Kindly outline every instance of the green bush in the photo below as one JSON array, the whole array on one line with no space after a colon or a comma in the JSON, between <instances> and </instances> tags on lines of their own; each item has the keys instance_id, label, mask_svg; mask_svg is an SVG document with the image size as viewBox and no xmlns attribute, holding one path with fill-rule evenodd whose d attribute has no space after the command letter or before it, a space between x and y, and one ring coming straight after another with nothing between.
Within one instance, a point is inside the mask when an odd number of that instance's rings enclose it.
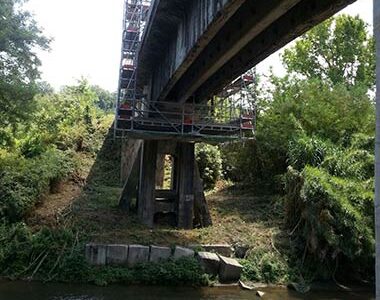
<instances>
[{"instance_id":1,"label":"green bush","mask_svg":"<svg viewBox=\"0 0 380 300\"><path fill-rule=\"evenodd\" d=\"M90 267L90 272L83 277L81 281L89 282L98 285L103 286L114 283L133 284L158 285L170 286L187 285L199 286L208 284L208 277L203 272L198 262L193 258L183 258L175 261L173 260L164 261L159 263L148 263L140 264L132 268L109 266L100 268L94 267Z\"/></svg>"},{"instance_id":2,"label":"green bush","mask_svg":"<svg viewBox=\"0 0 380 300\"><path fill-rule=\"evenodd\" d=\"M252 281L260 282L273 283L287 283L289 280L292 273L290 268L287 263L282 256L277 253L272 252L267 249L254 249L250 255L245 259L240 262L243 266L243 271L242 275L244 279Z\"/></svg>"},{"instance_id":3,"label":"green bush","mask_svg":"<svg viewBox=\"0 0 380 300\"><path fill-rule=\"evenodd\" d=\"M294 228L295 243L301 245L299 256L308 260L308 267L317 267L322 264L326 266L325 270L329 270L329 266L335 265L338 259L349 262L350 269L358 274L368 272L373 262L374 245L373 200L373 181L360 181L356 179L342 178L330 175L327 171L320 168L306 166L304 170L300 173L289 167L286 177L286 191L287 223L289 228ZM334 269L330 269L330 276L333 275Z\"/></svg>"},{"instance_id":4,"label":"green bush","mask_svg":"<svg viewBox=\"0 0 380 300\"><path fill-rule=\"evenodd\" d=\"M196 158L198 165L201 177L207 190L213 187L217 181L221 178L222 174L222 160L220 151L218 147L206 144L197 144L195 150Z\"/></svg>"},{"instance_id":5,"label":"green bush","mask_svg":"<svg viewBox=\"0 0 380 300\"><path fill-rule=\"evenodd\" d=\"M294 167L298 170L302 170L305 165L318 166L322 163L325 157L329 151L333 146L329 143L316 137L310 137L303 135L294 139L289 142L288 155L288 163Z\"/></svg>"},{"instance_id":6,"label":"green bush","mask_svg":"<svg viewBox=\"0 0 380 300\"><path fill-rule=\"evenodd\" d=\"M36 203L44 192L48 192L51 184L64 178L75 168L70 151L65 152L52 148L42 154L33 158L27 159L16 154L10 154L6 152L0 153L0 220L4 221L13 222L20 221L23 217Z\"/></svg>"},{"instance_id":7,"label":"green bush","mask_svg":"<svg viewBox=\"0 0 380 300\"><path fill-rule=\"evenodd\" d=\"M90 266L86 261L84 255L84 245L80 241L85 236L79 236L72 230L44 228L33 234L29 228L23 223L17 223L10 225L0 225L0 239L3 243L0 249L0 275L15 279L31 277L35 279L47 281L51 280L69 282L92 283L102 286L113 283L163 285L204 285L208 283L208 278L203 272L198 262L193 258L185 258L177 260L171 260L155 263L140 264L133 268L108 266L102 267Z\"/></svg>"},{"instance_id":8,"label":"green bush","mask_svg":"<svg viewBox=\"0 0 380 300\"><path fill-rule=\"evenodd\" d=\"M374 155L365 150L350 149L348 150L340 150L338 149L330 155L326 157L325 161L320 165L324 168L332 175L336 176L354 178L364 180L372 178L374 173Z\"/></svg>"},{"instance_id":9,"label":"green bush","mask_svg":"<svg viewBox=\"0 0 380 300\"><path fill-rule=\"evenodd\" d=\"M83 257L83 250L81 250L80 256L78 256L80 247L76 239L76 235L71 230L57 229L49 229L45 228L33 234L30 229L23 223L15 223L11 225L0 225L0 238L4 244L0 248L0 275L15 278L24 278L32 276L37 279L50 280L60 275L60 280L69 275L73 279L78 279L77 272L86 272L86 268L83 268L84 264L80 265L78 257ZM76 256L75 262L77 273L73 267L73 264L68 263Z\"/></svg>"},{"instance_id":10,"label":"green bush","mask_svg":"<svg viewBox=\"0 0 380 300\"><path fill-rule=\"evenodd\" d=\"M48 93L36 96L34 110L30 112L31 118L22 123L16 124L11 128L6 128L1 131L7 134L13 140L0 144L0 221L15 222L21 221L25 214L31 210L44 193L49 191L49 187L64 179L71 173L75 171L79 165L76 159L76 152L86 152L90 155L94 155L101 147L106 134L112 121L113 116L107 115L95 106L96 95L86 81L82 81L76 86L67 86L58 94Z\"/></svg>"}]
</instances>

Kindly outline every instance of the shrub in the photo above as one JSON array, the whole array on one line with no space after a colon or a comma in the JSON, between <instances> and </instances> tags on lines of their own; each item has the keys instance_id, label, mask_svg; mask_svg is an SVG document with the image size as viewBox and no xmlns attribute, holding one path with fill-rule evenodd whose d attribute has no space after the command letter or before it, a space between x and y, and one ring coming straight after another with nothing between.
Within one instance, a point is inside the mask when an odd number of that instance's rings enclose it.
<instances>
[{"instance_id":1,"label":"shrub","mask_svg":"<svg viewBox=\"0 0 380 300\"><path fill-rule=\"evenodd\" d=\"M328 142L322 140L317 137L309 137L303 134L302 136L295 138L289 142L288 155L288 163L292 166L298 170L302 170L306 164L313 166L319 166L323 161L325 157L329 151L332 147Z\"/></svg>"},{"instance_id":2,"label":"shrub","mask_svg":"<svg viewBox=\"0 0 380 300\"><path fill-rule=\"evenodd\" d=\"M286 283L289 279L292 272L287 263L282 256L277 253L272 252L265 249L254 249L250 255L245 259L240 262L243 266L243 271L242 275L245 279L253 281L263 282L270 283Z\"/></svg>"},{"instance_id":3,"label":"shrub","mask_svg":"<svg viewBox=\"0 0 380 300\"><path fill-rule=\"evenodd\" d=\"M298 249L299 255L310 262L309 266L316 267L322 263L326 266L325 270L330 270L330 275L334 275L334 270L329 269L329 265L335 265L339 257L349 263L350 269L355 270L357 274L371 270L374 249L373 214L373 181L360 181L356 179L341 178L333 176L321 168L306 166L302 172L298 172L290 167L286 176L287 208L287 224L295 234L295 242L302 246Z\"/></svg>"},{"instance_id":4,"label":"shrub","mask_svg":"<svg viewBox=\"0 0 380 300\"><path fill-rule=\"evenodd\" d=\"M23 278L31 276L42 279L48 280L60 275L61 279L68 274L77 280L75 270L68 264L73 257L78 257L80 246L76 240L76 235L71 230L57 229L49 229L45 228L34 234L31 231L24 223L17 223L10 225L0 225L0 239L5 243L0 249L0 274L4 276L16 278ZM77 264L79 259L76 259L76 267L80 268L80 272L85 272L86 270L83 265ZM81 254L83 257L83 249Z\"/></svg>"},{"instance_id":5,"label":"shrub","mask_svg":"<svg viewBox=\"0 0 380 300\"><path fill-rule=\"evenodd\" d=\"M40 155L31 159L27 159L16 154L11 154L4 152L0 155L0 220L4 221L15 222L20 221L25 214L34 206L39 199L43 192L47 192L51 183L58 181L67 176L75 167L69 150L65 152L52 148Z\"/></svg>"},{"instance_id":6,"label":"shrub","mask_svg":"<svg viewBox=\"0 0 380 300\"><path fill-rule=\"evenodd\" d=\"M84 244L77 240L85 237L79 237L74 231L65 229L54 229L44 228L34 234L24 223L16 223L11 225L0 225L0 239L4 243L0 249L0 275L17 279L29 277L46 281L54 280L85 283L94 283L102 286L113 283L123 283L127 284L140 283L144 284L175 285L183 284L200 286L207 284L208 280L195 258L185 258L177 260L171 260L155 263L140 264L133 268L106 266L101 268L89 265L86 261L84 255Z\"/></svg>"},{"instance_id":7,"label":"shrub","mask_svg":"<svg viewBox=\"0 0 380 300\"><path fill-rule=\"evenodd\" d=\"M222 160L220 151L218 147L206 144L197 144L195 150L196 158L198 165L201 177L203 179L205 187L208 189L212 188L215 184L222 176Z\"/></svg>"}]
</instances>

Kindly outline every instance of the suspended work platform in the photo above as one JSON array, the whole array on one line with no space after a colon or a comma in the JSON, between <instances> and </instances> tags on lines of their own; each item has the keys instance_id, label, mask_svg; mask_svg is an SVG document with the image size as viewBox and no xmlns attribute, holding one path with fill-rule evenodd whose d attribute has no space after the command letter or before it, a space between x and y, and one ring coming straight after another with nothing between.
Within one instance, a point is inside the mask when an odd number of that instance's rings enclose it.
<instances>
[{"instance_id":1,"label":"suspended work platform","mask_svg":"<svg viewBox=\"0 0 380 300\"><path fill-rule=\"evenodd\" d=\"M185 140L196 141L206 140L211 141L223 141L253 137L254 121L254 115L252 110L234 105L234 102L220 101L216 106L211 99L207 104L186 103L181 105L171 102L150 102L142 100L134 100L130 101L126 101L120 106L117 118L117 127L120 134L129 136L140 139L168 139L173 138Z\"/></svg>"},{"instance_id":2,"label":"suspended work platform","mask_svg":"<svg viewBox=\"0 0 380 300\"><path fill-rule=\"evenodd\" d=\"M115 137L130 137L143 140L176 139L190 141L220 142L239 139L247 139L253 137L255 110L254 104L255 100L249 91L248 86L254 82L254 75L246 73L234 81L225 89L224 94L213 98L206 103L198 104L193 103L159 102L152 101L142 87L137 84L138 57L144 31L149 14L150 1L136 0L126 0L124 9L125 15L123 22L123 31L117 105L115 120Z\"/></svg>"}]
</instances>

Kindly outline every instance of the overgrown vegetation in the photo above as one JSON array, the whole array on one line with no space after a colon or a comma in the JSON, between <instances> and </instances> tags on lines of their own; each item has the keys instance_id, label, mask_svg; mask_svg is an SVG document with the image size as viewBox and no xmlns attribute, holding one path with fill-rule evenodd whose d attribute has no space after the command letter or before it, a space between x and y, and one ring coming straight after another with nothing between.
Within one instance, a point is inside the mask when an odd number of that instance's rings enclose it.
<instances>
[{"instance_id":1,"label":"overgrown vegetation","mask_svg":"<svg viewBox=\"0 0 380 300\"><path fill-rule=\"evenodd\" d=\"M255 140L242 144L230 144L217 147L203 144L197 145L196 156L205 187L211 190L220 179L228 179L244 187L238 196L227 193L209 197L214 226L186 232L162 227L152 231L117 210L117 200L120 190L117 171L118 149L106 136L113 118L109 113L113 105L113 95L83 80L56 93L47 83L39 81L38 58L34 52L35 48L48 49L49 43L28 13L22 10L22 0L9 0L0 8L0 41L0 223L0 275L14 278L90 282L102 285L115 282L161 284L204 284L207 280L193 260L169 261L162 264L141 265L133 269L109 267L99 269L88 265L83 258L83 243L88 239L109 242L122 240L128 242L173 244L210 243L223 242L248 246L249 250L242 261L245 279L278 283L326 278L343 279L367 279L373 277L374 231L373 215L374 133L374 42L364 22L358 18L343 15L327 21L309 32L283 53L283 60L288 75L282 78L271 74L266 82L261 76L262 88L258 98L258 116ZM87 185L74 207L72 224L55 228L31 228L24 224L27 216L44 196L54 190L62 180L82 181L80 173L86 161L92 161L98 157L89 175Z\"/></svg>"},{"instance_id":2,"label":"overgrown vegetation","mask_svg":"<svg viewBox=\"0 0 380 300\"><path fill-rule=\"evenodd\" d=\"M171 260L160 263L140 264L133 268L117 267L109 266L102 268L91 266L85 261L83 253L85 245L78 238L79 234L71 230L55 229L43 229L34 234L30 230L25 224L18 223L11 226L0 226L0 235L5 246L0 248L0 270L10 278L23 278L47 281L55 281L85 283L92 283L103 286L111 283L162 285L204 285L208 283L208 277L204 275L196 259L183 258L175 261Z\"/></svg>"},{"instance_id":3,"label":"overgrown vegetation","mask_svg":"<svg viewBox=\"0 0 380 300\"><path fill-rule=\"evenodd\" d=\"M228 163L235 166L236 173L232 172L230 176L267 193L279 192L283 194L286 222L292 249L289 262L295 269L299 279L337 278L347 279L372 278L374 262L373 184L374 168L374 129L375 119L373 95L374 81L374 43L365 23L357 17L343 15L329 20L313 29L284 52L283 61L288 73L283 79L271 74L267 94L260 94L256 140L242 148L227 146L222 149ZM248 274L259 279L257 274L258 263L248 264Z\"/></svg>"},{"instance_id":4,"label":"overgrown vegetation","mask_svg":"<svg viewBox=\"0 0 380 300\"><path fill-rule=\"evenodd\" d=\"M200 171L200 175L203 180L204 185L206 189L210 189L214 187L217 181L222 178L222 160L220 151L218 147L206 144L201 143L196 145L195 153L198 166Z\"/></svg>"}]
</instances>

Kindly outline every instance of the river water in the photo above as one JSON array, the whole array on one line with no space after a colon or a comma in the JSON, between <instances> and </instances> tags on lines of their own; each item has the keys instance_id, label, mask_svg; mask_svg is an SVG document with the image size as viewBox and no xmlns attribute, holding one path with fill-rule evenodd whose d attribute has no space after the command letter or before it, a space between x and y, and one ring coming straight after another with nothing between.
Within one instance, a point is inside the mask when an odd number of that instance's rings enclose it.
<instances>
[{"instance_id":1,"label":"river water","mask_svg":"<svg viewBox=\"0 0 380 300\"><path fill-rule=\"evenodd\" d=\"M208 299L215 300L233 300L237 299L248 300L256 300L261 298L256 296L254 291L244 291L237 287L194 288L182 287L164 287L120 286L116 285L103 288L89 285L53 284L46 284L35 282L30 283L24 282L0 282L0 300L106 300L124 300L128 299L139 300L163 299L176 300L204 300ZM262 291L266 293L262 299L281 300L318 300L322 299L327 300L370 300L375 299L371 290L365 289L359 289L353 292L345 292L334 290L322 290L310 292L304 295L282 288L263 288Z\"/></svg>"}]
</instances>

